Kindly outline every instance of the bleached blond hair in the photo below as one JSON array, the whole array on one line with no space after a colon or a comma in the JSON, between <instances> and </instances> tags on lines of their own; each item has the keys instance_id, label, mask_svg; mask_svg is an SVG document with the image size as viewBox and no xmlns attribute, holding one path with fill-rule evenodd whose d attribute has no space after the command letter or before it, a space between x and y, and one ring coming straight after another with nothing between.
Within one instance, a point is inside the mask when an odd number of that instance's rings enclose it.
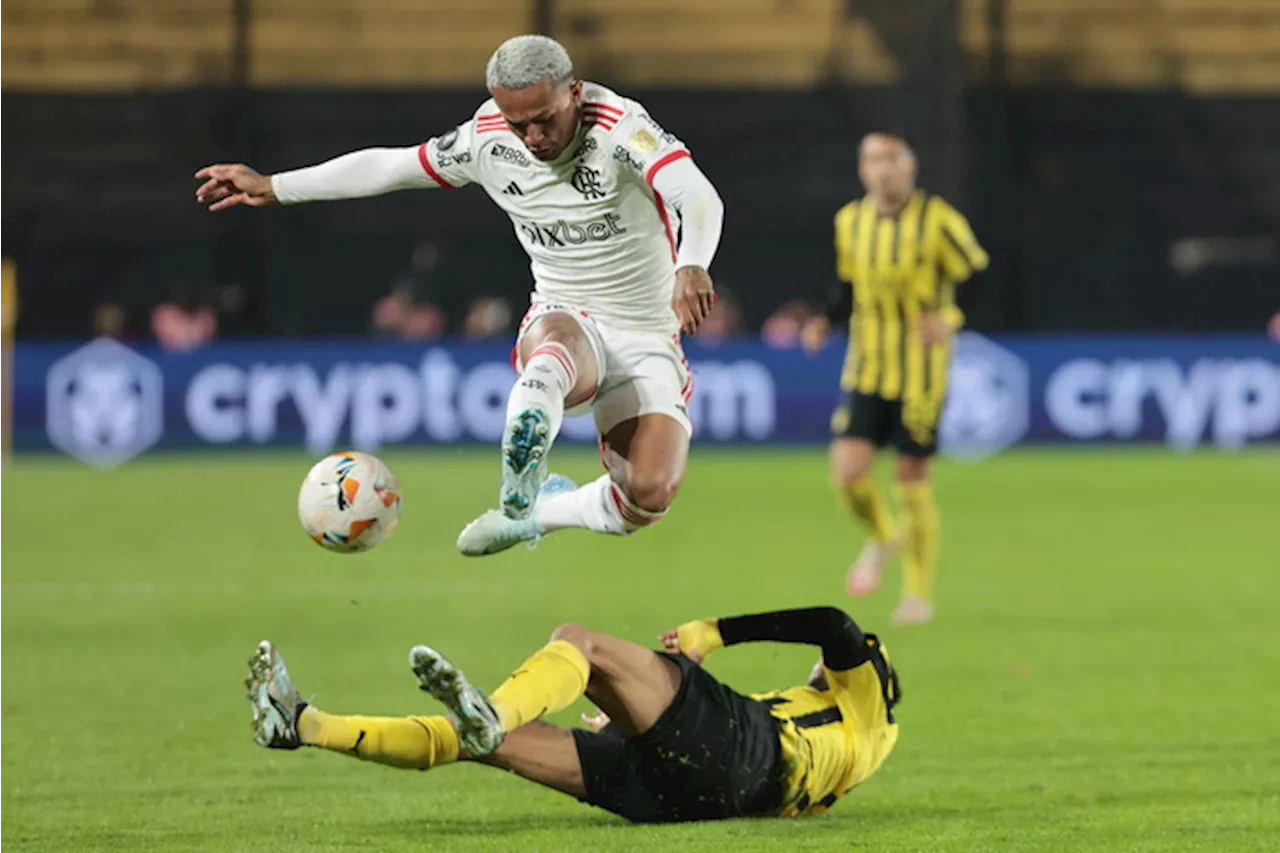
<instances>
[{"instance_id":1,"label":"bleached blond hair","mask_svg":"<svg viewBox=\"0 0 1280 853\"><path fill-rule=\"evenodd\" d=\"M551 81L553 85L559 85L573 80L573 68L571 60L565 48L555 40L543 35L520 35L507 40L496 49L489 60L486 72L486 84L488 89L519 90L535 85L545 80Z\"/></svg>"}]
</instances>

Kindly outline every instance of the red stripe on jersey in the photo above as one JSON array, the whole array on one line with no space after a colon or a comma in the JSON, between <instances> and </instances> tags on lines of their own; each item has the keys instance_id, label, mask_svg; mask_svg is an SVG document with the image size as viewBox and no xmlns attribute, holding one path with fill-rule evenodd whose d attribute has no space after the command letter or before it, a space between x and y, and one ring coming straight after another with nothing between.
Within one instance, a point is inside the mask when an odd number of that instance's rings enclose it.
<instances>
[{"instance_id":1,"label":"red stripe on jersey","mask_svg":"<svg viewBox=\"0 0 1280 853\"><path fill-rule=\"evenodd\" d=\"M506 123L504 119L498 119L478 120L475 122L476 126L484 126L505 125Z\"/></svg>"},{"instance_id":2,"label":"red stripe on jersey","mask_svg":"<svg viewBox=\"0 0 1280 853\"><path fill-rule=\"evenodd\" d=\"M597 123L611 130L616 124L616 120L607 116L588 112L584 114L584 121L592 119L592 123Z\"/></svg>"},{"instance_id":3,"label":"red stripe on jersey","mask_svg":"<svg viewBox=\"0 0 1280 853\"><path fill-rule=\"evenodd\" d=\"M691 153L687 150L677 150L666 155L653 164L646 173L645 178L646 182L652 186L653 181L658 171L671 163L681 159L691 157Z\"/></svg>"},{"instance_id":4,"label":"red stripe on jersey","mask_svg":"<svg viewBox=\"0 0 1280 853\"><path fill-rule=\"evenodd\" d=\"M616 116L620 117L625 113L622 109L609 105L598 102L584 102L584 106L587 108L592 108L614 114Z\"/></svg>"},{"instance_id":5,"label":"red stripe on jersey","mask_svg":"<svg viewBox=\"0 0 1280 853\"><path fill-rule=\"evenodd\" d=\"M424 142L419 146L418 153L418 157L421 165L430 178L436 182L442 188L454 188L454 186L439 175L439 174L432 166L429 159L428 148L428 143Z\"/></svg>"},{"instance_id":6,"label":"red stripe on jersey","mask_svg":"<svg viewBox=\"0 0 1280 853\"><path fill-rule=\"evenodd\" d=\"M672 259L674 263L677 258L677 253L676 238L661 195L654 189L654 199L660 219L664 228L671 247Z\"/></svg>"},{"instance_id":7,"label":"red stripe on jersey","mask_svg":"<svg viewBox=\"0 0 1280 853\"><path fill-rule=\"evenodd\" d=\"M476 121L482 121L494 119L499 119L504 118L500 112L498 113L480 115L476 116Z\"/></svg>"}]
</instances>

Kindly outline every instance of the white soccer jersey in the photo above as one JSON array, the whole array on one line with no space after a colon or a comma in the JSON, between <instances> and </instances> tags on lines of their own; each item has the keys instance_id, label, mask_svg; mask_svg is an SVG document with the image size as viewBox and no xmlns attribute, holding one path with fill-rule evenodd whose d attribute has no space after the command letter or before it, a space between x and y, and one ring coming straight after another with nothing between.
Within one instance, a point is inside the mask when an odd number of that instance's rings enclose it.
<instances>
[{"instance_id":1,"label":"white soccer jersey","mask_svg":"<svg viewBox=\"0 0 1280 853\"><path fill-rule=\"evenodd\" d=\"M674 333L678 325L671 306L679 223L678 212L654 187L655 176L669 164L691 156L684 144L654 121L640 104L597 84L583 83L584 128L557 161L543 162L533 157L506 124L493 99L485 102L468 122L419 146L418 159L426 175L442 188L477 183L510 217L518 240L529 255L535 286L534 300L570 304L621 328Z\"/></svg>"}]
</instances>

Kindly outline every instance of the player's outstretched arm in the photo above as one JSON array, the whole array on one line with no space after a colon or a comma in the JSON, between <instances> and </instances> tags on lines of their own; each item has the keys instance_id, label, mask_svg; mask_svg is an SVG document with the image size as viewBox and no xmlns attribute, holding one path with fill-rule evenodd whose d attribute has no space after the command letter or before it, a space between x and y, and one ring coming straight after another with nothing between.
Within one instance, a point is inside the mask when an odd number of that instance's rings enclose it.
<instances>
[{"instance_id":1,"label":"player's outstretched arm","mask_svg":"<svg viewBox=\"0 0 1280 853\"><path fill-rule=\"evenodd\" d=\"M315 166L265 176L244 164L219 164L206 167L196 173L196 178L206 181L196 191L197 200L215 212L241 204L258 207L277 202L284 204L369 197L406 189L439 187L423 168L418 147L403 148L370 148L346 154Z\"/></svg>"},{"instance_id":2,"label":"player's outstretched arm","mask_svg":"<svg viewBox=\"0 0 1280 853\"><path fill-rule=\"evenodd\" d=\"M687 623L662 635L660 639L669 651L678 651L699 662L718 649L747 642L767 641L813 645L821 647L824 662L830 670L850 669L866 661L868 656L865 634L849 615L834 607L816 607L776 611L717 619L705 619Z\"/></svg>"}]
</instances>

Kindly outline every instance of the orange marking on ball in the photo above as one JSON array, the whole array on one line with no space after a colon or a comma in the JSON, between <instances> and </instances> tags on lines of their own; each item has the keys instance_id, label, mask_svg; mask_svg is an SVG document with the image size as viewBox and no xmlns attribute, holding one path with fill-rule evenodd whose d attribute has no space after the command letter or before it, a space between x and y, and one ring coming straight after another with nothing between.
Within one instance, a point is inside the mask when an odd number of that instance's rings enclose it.
<instances>
[{"instance_id":1,"label":"orange marking on ball","mask_svg":"<svg viewBox=\"0 0 1280 853\"><path fill-rule=\"evenodd\" d=\"M360 485L358 481L350 477L346 477L342 482L342 487L347 503L353 505Z\"/></svg>"},{"instance_id":2,"label":"orange marking on ball","mask_svg":"<svg viewBox=\"0 0 1280 853\"><path fill-rule=\"evenodd\" d=\"M377 522L371 519L352 522L349 532L349 541L354 542L367 530Z\"/></svg>"}]
</instances>

